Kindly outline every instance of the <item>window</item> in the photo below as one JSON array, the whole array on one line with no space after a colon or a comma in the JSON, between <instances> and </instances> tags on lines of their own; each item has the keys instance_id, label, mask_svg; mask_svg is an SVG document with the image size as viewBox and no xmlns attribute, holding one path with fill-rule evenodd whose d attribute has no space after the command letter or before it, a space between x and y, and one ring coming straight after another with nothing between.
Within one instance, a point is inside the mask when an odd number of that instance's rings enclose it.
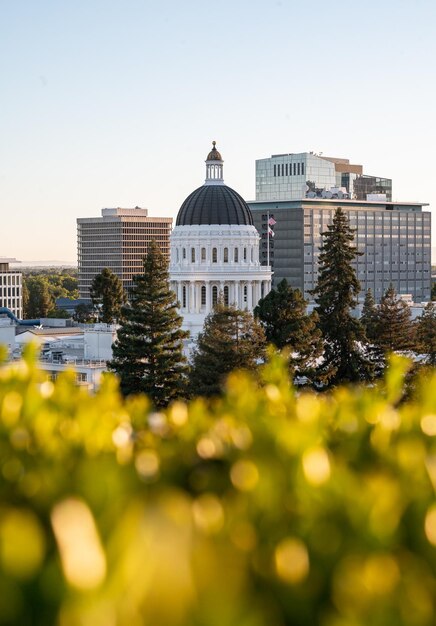
<instances>
[{"instance_id":1,"label":"window","mask_svg":"<svg viewBox=\"0 0 436 626\"><path fill-rule=\"evenodd\" d=\"M288 175L288 164L285 165L285 171L287 177Z\"/></svg>"},{"instance_id":2,"label":"window","mask_svg":"<svg viewBox=\"0 0 436 626\"><path fill-rule=\"evenodd\" d=\"M297 172L299 176L300 174L300 163L298 163L297 166Z\"/></svg>"},{"instance_id":3,"label":"window","mask_svg":"<svg viewBox=\"0 0 436 626\"><path fill-rule=\"evenodd\" d=\"M206 261L206 248L202 247L204 248L201 248L201 261L204 262Z\"/></svg>"},{"instance_id":4,"label":"window","mask_svg":"<svg viewBox=\"0 0 436 626\"><path fill-rule=\"evenodd\" d=\"M301 166L301 174L304 175L304 163L302 163Z\"/></svg>"},{"instance_id":5,"label":"window","mask_svg":"<svg viewBox=\"0 0 436 626\"><path fill-rule=\"evenodd\" d=\"M276 177L276 165L273 166L274 173L274 177Z\"/></svg>"},{"instance_id":6,"label":"window","mask_svg":"<svg viewBox=\"0 0 436 626\"><path fill-rule=\"evenodd\" d=\"M293 166L293 174L295 177L296 173L296 163L294 163Z\"/></svg>"},{"instance_id":7,"label":"window","mask_svg":"<svg viewBox=\"0 0 436 626\"><path fill-rule=\"evenodd\" d=\"M182 289L182 307L185 308L186 308L186 286L183 286Z\"/></svg>"},{"instance_id":8,"label":"window","mask_svg":"<svg viewBox=\"0 0 436 626\"><path fill-rule=\"evenodd\" d=\"M281 175L284 176L284 164L282 164L281 167Z\"/></svg>"},{"instance_id":9,"label":"window","mask_svg":"<svg viewBox=\"0 0 436 626\"><path fill-rule=\"evenodd\" d=\"M228 263L228 249L226 246L224 249L224 263Z\"/></svg>"},{"instance_id":10,"label":"window","mask_svg":"<svg viewBox=\"0 0 436 626\"><path fill-rule=\"evenodd\" d=\"M244 286L243 293L243 297L245 304L247 301L248 290L247 286Z\"/></svg>"},{"instance_id":11,"label":"window","mask_svg":"<svg viewBox=\"0 0 436 626\"><path fill-rule=\"evenodd\" d=\"M229 306L229 288L230 287L226 286L224 288L224 304L227 306Z\"/></svg>"},{"instance_id":12,"label":"window","mask_svg":"<svg viewBox=\"0 0 436 626\"><path fill-rule=\"evenodd\" d=\"M201 306L206 306L206 286L203 285L201 288Z\"/></svg>"},{"instance_id":13,"label":"window","mask_svg":"<svg viewBox=\"0 0 436 626\"><path fill-rule=\"evenodd\" d=\"M214 306L217 304L218 300L218 288L217 286L213 286L212 289L212 305Z\"/></svg>"},{"instance_id":14,"label":"window","mask_svg":"<svg viewBox=\"0 0 436 626\"><path fill-rule=\"evenodd\" d=\"M195 263L195 248L191 248L191 262L194 263Z\"/></svg>"},{"instance_id":15,"label":"window","mask_svg":"<svg viewBox=\"0 0 436 626\"><path fill-rule=\"evenodd\" d=\"M213 248L212 251L212 261L213 263L217 263L217 248Z\"/></svg>"},{"instance_id":16,"label":"window","mask_svg":"<svg viewBox=\"0 0 436 626\"><path fill-rule=\"evenodd\" d=\"M182 257L184 259L186 259L186 250L187 249L183 248Z\"/></svg>"},{"instance_id":17,"label":"window","mask_svg":"<svg viewBox=\"0 0 436 626\"><path fill-rule=\"evenodd\" d=\"M237 247L236 249L235 247L234 252L234 262L237 263L238 263L239 252Z\"/></svg>"},{"instance_id":18,"label":"window","mask_svg":"<svg viewBox=\"0 0 436 626\"><path fill-rule=\"evenodd\" d=\"M244 247L243 255L243 259L246 263L247 259L247 249L248 248Z\"/></svg>"}]
</instances>

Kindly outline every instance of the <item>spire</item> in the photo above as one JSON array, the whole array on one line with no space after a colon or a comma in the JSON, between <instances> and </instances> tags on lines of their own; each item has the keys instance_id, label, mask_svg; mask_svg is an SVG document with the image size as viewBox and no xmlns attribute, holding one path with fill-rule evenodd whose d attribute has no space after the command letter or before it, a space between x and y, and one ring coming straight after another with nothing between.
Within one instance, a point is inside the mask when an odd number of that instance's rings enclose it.
<instances>
[{"instance_id":1,"label":"spire","mask_svg":"<svg viewBox=\"0 0 436 626\"><path fill-rule=\"evenodd\" d=\"M223 161L220 152L216 148L216 143L214 140L212 143L212 149L209 153L206 160L206 176L205 185L211 185L224 184L223 175Z\"/></svg>"}]
</instances>

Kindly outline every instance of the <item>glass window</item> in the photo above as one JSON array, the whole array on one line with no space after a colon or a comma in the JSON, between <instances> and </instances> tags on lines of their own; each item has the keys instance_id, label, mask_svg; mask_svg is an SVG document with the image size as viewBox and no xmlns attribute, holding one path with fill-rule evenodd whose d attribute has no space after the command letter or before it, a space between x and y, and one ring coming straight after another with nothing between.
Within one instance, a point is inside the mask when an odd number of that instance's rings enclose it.
<instances>
[{"instance_id":1,"label":"glass window","mask_svg":"<svg viewBox=\"0 0 436 626\"><path fill-rule=\"evenodd\" d=\"M247 249L248 248L244 247L243 256L243 260L246 261L247 261Z\"/></svg>"},{"instance_id":2,"label":"glass window","mask_svg":"<svg viewBox=\"0 0 436 626\"><path fill-rule=\"evenodd\" d=\"M243 296L244 302L247 302L247 298L248 292L247 286L244 286L243 292Z\"/></svg>"},{"instance_id":3,"label":"glass window","mask_svg":"<svg viewBox=\"0 0 436 626\"><path fill-rule=\"evenodd\" d=\"M203 285L201 288L201 306L206 306L206 286Z\"/></svg>"},{"instance_id":4,"label":"glass window","mask_svg":"<svg viewBox=\"0 0 436 626\"><path fill-rule=\"evenodd\" d=\"M194 263L195 263L195 248L191 248L191 262Z\"/></svg>"},{"instance_id":5,"label":"glass window","mask_svg":"<svg viewBox=\"0 0 436 626\"><path fill-rule=\"evenodd\" d=\"M224 304L227 306L229 306L229 288L230 287L226 286L224 288Z\"/></svg>"},{"instance_id":6,"label":"glass window","mask_svg":"<svg viewBox=\"0 0 436 626\"><path fill-rule=\"evenodd\" d=\"M224 255L223 253L224 258L223 259L224 263L228 263L228 249L226 246L224 249Z\"/></svg>"},{"instance_id":7,"label":"glass window","mask_svg":"<svg viewBox=\"0 0 436 626\"><path fill-rule=\"evenodd\" d=\"M274 177L276 177L276 165L273 166L274 173Z\"/></svg>"},{"instance_id":8,"label":"glass window","mask_svg":"<svg viewBox=\"0 0 436 626\"><path fill-rule=\"evenodd\" d=\"M300 174L300 163L298 163L297 166L297 172L299 176Z\"/></svg>"},{"instance_id":9,"label":"glass window","mask_svg":"<svg viewBox=\"0 0 436 626\"><path fill-rule=\"evenodd\" d=\"M234 262L237 263L238 263L239 252L238 248L235 248L234 251Z\"/></svg>"},{"instance_id":10,"label":"glass window","mask_svg":"<svg viewBox=\"0 0 436 626\"><path fill-rule=\"evenodd\" d=\"M304 175L304 163L302 163L301 166L301 174Z\"/></svg>"},{"instance_id":11,"label":"glass window","mask_svg":"<svg viewBox=\"0 0 436 626\"><path fill-rule=\"evenodd\" d=\"M183 248L183 252L182 255L183 259L186 259L186 250L187 249Z\"/></svg>"},{"instance_id":12,"label":"glass window","mask_svg":"<svg viewBox=\"0 0 436 626\"><path fill-rule=\"evenodd\" d=\"M182 307L185 308L186 308L186 286L183 286L182 291Z\"/></svg>"},{"instance_id":13,"label":"glass window","mask_svg":"<svg viewBox=\"0 0 436 626\"><path fill-rule=\"evenodd\" d=\"M293 166L293 174L295 177L296 173L296 163L294 163Z\"/></svg>"},{"instance_id":14,"label":"glass window","mask_svg":"<svg viewBox=\"0 0 436 626\"><path fill-rule=\"evenodd\" d=\"M201 261L204 262L206 261L206 248L203 247L201 250Z\"/></svg>"},{"instance_id":15,"label":"glass window","mask_svg":"<svg viewBox=\"0 0 436 626\"><path fill-rule=\"evenodd\" d=\"M212 289L212 305L214 306L217 304L218 300L218 288L217 286L213 286Z\"/></svg>"},{"instance_id":16,"label":"glass window","mask_svg":"<svg viewBox=\"0 0 436 626\"><path fill-rule=\"evenodd\" d=\"M217 248L213 248L212 251L212 261L213 263L217 263Z\"/></svg>"}]
</instances>

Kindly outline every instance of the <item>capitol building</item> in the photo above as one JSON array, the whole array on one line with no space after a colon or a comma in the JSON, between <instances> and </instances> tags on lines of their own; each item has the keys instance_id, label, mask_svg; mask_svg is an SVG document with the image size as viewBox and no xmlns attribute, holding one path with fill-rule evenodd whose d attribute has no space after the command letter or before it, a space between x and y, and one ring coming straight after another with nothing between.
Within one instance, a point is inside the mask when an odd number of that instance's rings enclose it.
<instances>
[{"instance_id":1,"label":"capitol building","mask_svg":"<svg viewBox=\"0 0 436 626\"><path fill-rule=\"evenodd\" d=\"M271 290L271 267L259 264L259 234L254 225L251 210L241 196L231 188L224 184L223 173L223 160L213 141L213 147L206 159L206 178L204 184L192 192L183 203L178 213L175 226L171 234L170 284L180 304L180 313L183 318L183 329L190 331L192 339L202 330L205 318L212 310L220 297L225 304L252 312L260 299Z\"/></svg>"}]
</instances>

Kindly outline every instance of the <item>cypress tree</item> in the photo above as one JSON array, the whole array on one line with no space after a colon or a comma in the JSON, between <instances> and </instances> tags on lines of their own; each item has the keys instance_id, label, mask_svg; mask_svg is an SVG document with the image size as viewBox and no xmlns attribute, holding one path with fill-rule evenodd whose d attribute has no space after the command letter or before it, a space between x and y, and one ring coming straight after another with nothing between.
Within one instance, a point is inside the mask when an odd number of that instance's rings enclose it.
<instances>
[{"instance_id":1,"label":"cypress tree","mask_svg":"<svg viewBox=\"0 0 436 626\"><path fill-rule=\"evenodd\" d=\"M436 367L436 302L430 301L425 308L422 315L418 318L417 323L416 335L417 341L417 348L419 352L426 355L426 363Z\"/></svg>"},{"instance_id":2,"label":"cypress tree","mask_svg":"<svg viewBox=\"0 0 436 626\"><path fill-rule=\"evenodd\" d=\"M357 296L361 288L352 263L361 254L353 244L355 232L350 228L348 218L341 208L338 208L327 231L322 234L323 239L319 258L318 283L313 292L317 306L316 310L319 316L319 324L325 342L323 363L319 367L318 373L324 385L332 385L341 382L353 382L372 379L374 368L367 355L365 334L361 322L352 316L351 312L357 305Z\"/></svg>"},{"instance_id":3,"label":"cypress tree","mask_svg":"<svg viewBox=\"0 0 436 626\"><path fill-rule=\"evenodd\" d=\"M376 345L385 353L395 350L408 350L414 348L414 327L411 318L410 308L402 299L398 298L395 288L391 284L382 298L378 309L376 331Z\"/></svg>"},{"instance_id":4,"label":"cypress tree","mask_svg":"<svg viewBox=\"0 0 436 626\"><path fill-rule=\"evenodd\" d=\"M366 293L361 316L360 320L364 328L366 336L370 341L375 341L377 334L377 322L378 312L374 297L371 289L369 288Z\"/></svg>"},{"instance_id":5,"label":"cypress tree","mask_svg":"<svg viewBox=\"0 0 436 626\"><path fill-rule=\"evenodd\" d=\"M104 268L101 273L97 274L93 279L90 291L91 300L94 307L101 307L100 320L108 324L118 320L120 316L122 305L126 302L126 298L122 283L118 276L112 272L109 268Z\"/></svg>"},{"instance_id":6,"label":"cypress tree","mask_svg":"<svg viewBox=\"0 0 436 626\"><path fill-rule=\"evenodd\" d=\"M144 274L134 277L134 285L130 294L130 303L122 307L121 325L116 341L113 346L113 358L108 367L119 375L122 394L127 395L144 392L151 398L156 407L165 407L172 400L178 397L183 397L186 384L187 366L183 351L183 340L190 334L181 330L182 318L178 315L176 297L169 287L167 261L153 240L149 245L148 253L144 260Z\"/></svg>"},{"instance_id":7,"label":"cypress tree","mask_svg":"<svg viewBox=\"0 0 436 626\"><path fill-rule=\"evenodd\" d=\"M289 348L289 364L297 376L305 375L309 377L312 372L316 359L322 352L322 346L321 333L317 326L319 316L314 312L310 314L306 313L307 303L299 289L293 289L284 278L277 286L277 289L273 289L263 298L259 302L254 310L254 314L259 320L265 332L267 342L274 344L280 351L284 348Z\"/></svg>"},{"instance_id":8,"label":"cypress tree","mask_svg":"<svg viewBox=\"0 0 436 626\"><path fill-rule=\"evenodd\" d=\"M263 359L265 354L265 336L262 328L249 312L240 310L233 306L226 306L220 300L212 312L206 317L202 333L199 334L196 347L193 353L190 381L192 393L196 395L213 396L221 393L226 376L234 369L255 369L259 361Z\"/></svg>"}]
</instances>

